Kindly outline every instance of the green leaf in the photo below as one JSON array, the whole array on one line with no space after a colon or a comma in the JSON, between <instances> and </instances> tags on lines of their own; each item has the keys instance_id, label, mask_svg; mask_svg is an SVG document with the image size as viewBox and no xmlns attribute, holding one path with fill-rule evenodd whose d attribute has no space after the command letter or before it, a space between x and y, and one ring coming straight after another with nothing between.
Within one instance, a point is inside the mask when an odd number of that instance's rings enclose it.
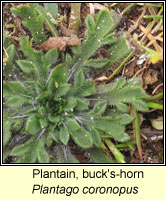
<instances>
[{"instance_id":1,"label":"green leaf","mask_svg":"<svg viewBox=\"0 0 166 200\"><path fill-rule=\"evenodd\" d=\"M62 85L58 86L58 88L56 88L56 95L55 93L56 97L60 97L66 95L69 91L71 87L71 84L70 84L64 83L66 84L60 84Z\"/></svg>"},{"instance_id":2,"label":"green leaf","mask_svg":"<svg viewBox=\"0 0 166 200\"><path fill-rule=\"evenodd\" d=\"M39 156L38 154L38 159L39 163L49 163L50 158L44 147L44 144L40 149Z\"/></svg>"},{"instance_id":3,"label":"green leaf","mask_svg":"<svg viewBox=\"0 0 166 200\"><path fill-rule=\"evenodd\" d=\"M3 147L5 147L7 143L8 143L10 139L12 134L10 128L11 130L11 122L7 121L8 122L4 122L3 125Z\"/></svg>"},{"instance_id":4,"label":"green leaf","mask_svg":"<svg viewBox=\"0 0 166 200\"><path fill-rule=\"evenodd\" d=\"M63 126L60 128L59 137L61 141L64 145L68 145L67 144L69 140L70 135L69 134L68 128L64 126Z\"/></svg>"},{"instance_id":5,"label":"green leaf","mask_svg":"<svg viewBox=\"0 0 166 200\"><path fill-rule=\"evenodd\" d=\"M56 16L58 13L58 3L44 3L45 10L51 14L53 18L56 18Z\"/></svg>"},{"instance_id":6,"label":"green leaf","mask_svg":"<svg viewBox=\"0 0 166 200\"><path fill-rule=\"evenodd\" d=\"M115 24L113 19L108 11L102 10L99 14L97 19L96 22L95 27L93 31L94 32L90 31L90 34L87 39L83 45L81 54L80 59L83 60L88 60L88 58L92 56L102 44L101 40L103 39L103 38L108 32L113 31L113 30L117 24L117 21ZM89 23L87 23L88 27L89 30ZM91 18L88 18L88 22L89 20ZM92 23L92 20L91 21Z\"/></svg>"},{"instance_id":7,"label":"green leaf","mask_svg":"<svg viewBox=\"0 0 166 200\"><path fill-rule=\"evenodd\" d=\"M97 148L91 148L93 149L89 149L85 150L90 154L90 156L94 162L95 163L113 163L113 162L101 149Z\"/></svg>"},{"instance_id":8,"label":"green leaf","mask_svg":"<svg viewBox=\"0 0 166 200\"><path fill-rule=\"evenodd\" d=\"M65 58L65 64L69 70L72 66L73 62L72 56L71 58L70 54L66 53Z\"/></svg>"},{"instance_id":9,"label":"green leaf","mask_svg":"<svg viewBox=\"0 0 166 200\"><path fill-rule=\"evenodd\" d=\"M102 85L97 87L97 93L96 97L100 99L104 99L107 100L109 105L114 105L122 111L122 108L125 111L124 105L122 104L126 103L130 103L134 105L136 104L138 111L140 108L140 111L148 111L146 103L142 100L148 97L146 95L145 93L141 87L141 85L138 85L139 83L138 79L135 80L135 86L134 83L134 79L130 82L126 81L122 78L119 79L115 81L117 82L110 84Z\"/></svg>"},{"instance_id":10,"label":"green leaf","mask_svg":"<svg viewBox=\"0 0 166 200\"><path fill-rule=\"evenodd\" d=\"M32 73L33 69L34 71L34 67L32 63L32 62L24 60L18 60L16 61L18 65L23 72L28 74Z\"/></svg>"},{"instance_id":11,"label":"green leaf","mask_svg":"<svg viewBox=\"0 0 166 200\"><path fill-rule=\"evenodd\" d=\"M84 129L72 129L70 133L72 137L76 143L77 144L81 147L84 148L89 148L93 143L92 137L91 136L89 132Z\"/></svg>"},{"instance_id":12,"label":"green leaf","mask_svg":"<svg viewBox=\"0 0 166 200\"><path fill-rule=\"evenodd\" d=\"M79 71L75 73L74 80L74 85L76 89L77 87L77 89L81 87L82 87L85 82L85 78L84 75L83 70L79 70Z\"/></svg>"},{"instance_id":13,"label":"green leaf","mask_svg":"<svg viewBox=\"0 0 166 200\"><path fill-rule=\"evenodd\" d=\"M92 123L95 128L105 132L107 134L108 134L117 140L121 142L123 142L129 140L130 137L125 133L125 127L122 123L121 125L121 118L119 117L115 118L109 117L95 117L93 121L92 122Z\"/></svg>"},{"instance_id":14,"label":"green leaf","mask_svg":"<svg viewBox=\"0 0 166 200\"><path fill-rule=\"evenodd\" d=\"M65 106L63 108L64 111L70 111L74 109L77 104L77 102L76 98L72 97L68 97L70 98L67 98L67 102Z\"/></svg>"},{"instance_id":15,"label":"green leaf","mask_svg":"<svg viewBox=\"0 0 166 200\"><path fill-rule=\"evenodd\" d=\"M8 107L15 109L21 107L23 103L27 103L31 104L32 102L28 99L23 97L17 96L12 96L14 97L10 97L7 101L8 102L6 102Z\"/></svg>"},{"instance_id":16,"label":"green leaf","mask_svg":"<svg viewBox=\"0 0 166 200\"><path fill-rule=\"evenodd\" d=\"M49 91L45 91L41 93L37 98L38 101L41 101L49 99L51 96L51 92Z\"/></svg>"},{"instance_id":17,"label":"green leaf","mask_svg":"<svg viewBox=\"0 0 166 200\"><path fill-rule=\"evenodd\" d=\"M45 60L46 66L50 65L50 66L54 64L57 60L58 56L58 52L57 48L55 48L50 50L46 53L45 58Z\"/></svg>"},{"instance_id":18,"label":"green leaf","mask_svg":"<svg viewBox=\"0 0 166 200\"><path fill-rule=\"evenodd\" d=\"M84 97L89 96L95 93L95 86L93 81L89 81L85 82L83 86L77 91L76 90L75 96L80 97Z\"/></svg>"},{"instance_id":19,"label":"green leaf","mask_svg":"<svg viewBox=\"0 0 166 200\"><path fill-rule=\"evenodd\" d=\"M100 147L101 145L101 137L98 131L93 127L92 127L90 131L90 133L92 137L93 143L96 147Z\"/></svg>"},{"instance_id":20,"label":"green leaf","mask_svg":"<svg viewBox=\"0 0 166 200\"><path fill-rule=\"evenodd\" d=\"M57 130L53 131L49 132L49 133L53 140L57 143L61 143L59 136L59 134Z\"/></svg>"},{"instance_id":21,"label":"green leaf","mask_svg":"<svg viewBox=\"0 0 166 200\"><path fill-rule=\"evenodd\" d=\"M75 110L80 112L89 110L88 105L89 107L89 101L87 100L83 100L79 98L77 98L77 106L76 104Z\"/></svg>"},{"instance_id":22,"label":"green leaf","mask_svg":"<svg viewBox=\"0 0 166 200\"><path fill-rule=\"evenodd\" d=\"M38 4L37 4L35 8L38 13L43 16L43 18L47 25L49 26L51 34L53 35L51 36L57 37L58 35L58 33L54 25L51 21L49 15L48 17L47 13L43 7Z\"/></svg>"},{"instance_id":23,"label":"green leaf","mask_svg":"<svg viewBox=\"0 0 166 200\"><path fill-rule=\"evenodd\" d=\"M56 83L54 79L50 79L48 85L48 87L49 91L54 92L54 91L56 87L55 88L55 83ZM58 83L57 82L57 84L58 84Z\"/></svg>"},{"instance_id":24,"label":"green leaf","mask_svg":"<svg viewBox=\"0 0 166 200\"><path fill-rule=\"evenodd\" d=\"M109 63L109 60L107 59L92 59L88 60L84 62L84 66L90 67L96 69L100 69L104 67L105 65Z\"/></svg>"},{"instance_id":25,"label":"green leaf","mask_svg":"<svg viewBox=\"0 0 166 200\"><path fill-rule=\"evenodd\" d=\"M138 110L144 112L148 112L149 111L147 103L142 101L143 100L135 100L131 102L136 108Z\"/></svg>"},{"instance_id":26,"label":"green leaf","mask_svg":"<svg viewBox=\"0 0 166 200\"><path fill-rule=\"evenodd\" d=\"M12 150L10 154L14 156L18 156L26 154L24 153L27 152L28 149L30 144L31 144L32 141L30 140L24 144L17 146L15 146Z\"/></svg>"},{"instance_id":27,"label":"green leaf","mask_svg":"<svg viewBox=\"0 0 166 200\"><path fill-rule=\"evenodd\" d=\"M14 44L12 44L9 46L8 47L6 50L9 56L9 60L6 62L12 62L14 58L16 52L16 48Z\"/></svg>"},{"instance_id":28,"label":"green leaf","mask_svg":"<svg viewBox=\"0 0 166 200\"><path fill-rule=\"evenodd\" d=\"M127 84L127 80L126 82L125 78L120 77L114 84L113 88L116 89L121 89Z\"/></svg>"},{"instance_id":29,"label":"green leaf","mask_svg":"<svg viewBox=\"0 0 166 200\"><path fill-rule=\"evenodd\" d=\"M120 36L122 37L118 38L116 42L112 44L110 48L107 50L110 52L111 56L109 57L108 58L109 62L110 60L108 67L109 67L114 64L118 62L123 58L128 55L131 51L131 48L129 47L127 42L124 36Z\"/></svg>"},{"instance_id":30,"label":"green leaf","mask_svg":"<svg viewBox=\"0 0 166 200\"><path fill-rule=\"evenodd\" d=\"M16 162L21 163L35 163L39 155L41 148L41 146L43 142L40 138L40 140L37 140L37 138L32 137L29 141L22 145L14 147L14 148L11 153L11 155L19 156L22 155L22 157Z\"/></svg>"},{"instance_id":31,"label":"green leaf","mask_svg":"<svg viewBox=\"0 0 166 200\"><path fill-rule=\"evenodd\" d=\"M29 4L26 6L21 6L18 8L11 8L11 11L15 14L21 17L24 17L25 20L23 21L22 22L23 25L30 30L31 33L34 40L37 44L42 44L45 40L46 42L46 36L44 32L43 25L43 16L38 14L35 9L35 7L36 5Z\"/></svg>"},{"instance_id":32,"label":"green leaf","mask_svg":"<svg viewBox=\"0 0 166 200\"><path fill-rule=\"evenodd\" d=\"M48 126L48 122L47 119L43 118L40 118L39 121L41 128L47 127Z\"/></svg>"},{"instance_id":33,"label":"green leaf","mask_svg":"<svg viewBox=\"0 0 166 200\"><path fill-rule=\"evenodd\" d=\"M67 126L70 132L71 131L75 131L80 129L80 126L75 119L70 119L68 120L67 121Z\"/></svg>"},{"instance_id":34,"label":"green leaf","mask_svg":"<svg viewBox=\"0 0 166 200\"><path fill-rule=\"evenodd\" d=\"M60 116L55 116L50 113L48 115L48 120L53 123L55 124L59 122L60 120Z\"/></svg>"},{"instance_id":35,"label":"green leaf","mask_svg":"<svg viewBox=\"0 0 166 200\"><path fill-rule=\"evenodd\" d=\"M112 45L118 41L118 38L115 37L115 33L112 33L107 35L103 38L102 43L102 45L109 45L107 44Z\"/></svg>"},{"instance_id":36,"label":"green leaf","mask_svg":"<svg viewBox=\"0 0 166 200\"><path fill-rule=\"evenodd\" d=\"M127 114L123 114L122 116L121 114L120 122L122 125L126 125L131 123L133 121L134 117L132 117L132 116Z\"/></svg>"},{"instance_id":37,"label":"green leaf","mask_svg":"<svg viewBox=\"0 0 166 200\"><path fill-rule=\"evenodd\" d=\"M19 120L14 120L13 124L12 125L12 132L16 133L17 132L21 132L21 130L24 125L24 119L17 119Z\"/></svg>"},{"instance_id":38,"label":"green leaf","mask_svg":"<svg viewBox=\"0 0 166 200\"><path fill-rule=\"evenodd\" d=\"M66 66L63 64L61 64L57 66L52 70L50 78L49 82L50 81L51 81L53 80L58 83L58 86L63 83L66 83L66 81L68 77L68 72Z\"/></svg>"},{"instance_id":39,"label":"green leaf","mask_svg":"<svg viewBox=\"0 0 166 200\"><path fill-rule=\"evenodd\" d=\"M78 163L78 159L77 161L76 159L72 154L70 149L68 145L67 146L61 145L56 145L55 150L55 155L57 159L57 163Z\"/></svg>"},{"instance_id":40,"label":"green leaf","mask_svg":"<svg viewBox=\"0 0 166 200\"><path fill-rule=\"evenodd\" d=\"M90 35L90 33L93 33L95 29L95 23L94 19L91 15L87 15L86 20L85 18L85 23L88 30L88 35Z\"/></svg>"},{"instance_id":41,"label":"green leaf","mask_svg":"<svg viewBox=\"0 0 166 200\"><path fill-rule=\"evenodd\" d=\"M3 94L6 98L7 97L11 96L15 94L16 95L21 95L19 96L23 95L26 95L28 92L25 87L20 84L19 82L15 81L11 81L9 82L3 82Z\"/></svg>"},{"instance_id":42,"label":"green leaf","mask_svg":"<svg viewBox=\"0 0 166 200\"><path fill-rule=\"evenodd\" d=\"M29 117L26 123L25 130L27 132L33 135L37 134L40 129L41 129L39 121L37 117L35 116L37 115L33 115Z\"/></svg>"},{"instance_id":43,"label":"green leaf","mask_svg":"<svg viewBox=\"0 0 166 200\"><path fill-rule=\"evenodd\" d=\"M97 105L96 103L93 109L90 113L90 115L95 116L96 116L100 115L104 113L107 106L107 101L100 101L102 102L98 102Z\"/></svg>"},{"instance_id":44,"label":"green leaf","mask_svg":"<svg viewBox=\"0 0 166 200\"><path fill-rule=\"evenodd\" d=\"M118 103L120 104L116 104L117 108L122 112L125 113L129 113L129 108L126 104L122 103Z\"/></svg>"}]
</instances>

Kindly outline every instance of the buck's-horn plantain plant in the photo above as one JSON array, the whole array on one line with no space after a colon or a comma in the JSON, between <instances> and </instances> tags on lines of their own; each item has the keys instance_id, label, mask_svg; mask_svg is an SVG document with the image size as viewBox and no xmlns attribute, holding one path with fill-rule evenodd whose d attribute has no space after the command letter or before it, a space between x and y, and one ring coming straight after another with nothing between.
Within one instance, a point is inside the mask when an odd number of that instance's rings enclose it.
<instances>
[{"instance_id":1,"label":"buck's-horn plantain plant","mask_svg":"<svg viewBox=\"0 0 166 200\"><path fill-rule=\"evenodd\" d=\"M45 54L40 51L34 51L26 37L21 37L20 46L26 58L25 60L17 60L16 63L23 72L25 76L25 81L3 81L3 94L6 99L5 103L8 109L5 113L3 130L4 144L5 149L14 129L22 134L27 134L31 136L29 140L23 144L16 146L11 150L10 155L18 156L18 163L33 163L37 162L42 163L57 162L79 162L69 153L68 144L71 137L76 143L92 156L92 162L112 162L101 150L102 144L102 138L112 138L119 142L123 142L128 141L130 137L125 131L125 126L131 122L133 118L129 113L129 108L128 104L133 104L138 111L148 111L146 103L142 100L147 97L141 87L140 80L136 78L127 81L123 78L119 78L116 82L96 87L93 80L87 80L85 74L86 69L96 68L100 69L112 62L110 57L106 59L90 59L101 46L107 44L118 45L118 41L112 33L119 21L119 17L115 12L101 11L98 16L96 23L92 16L88 15L85 22L88 30L88 35L86 40L82 46L77 46L72 48L74 56L73 59L67 52L65 63L55 66L58 56L58 52L57 48L50 50ZM58 143L67 149L67 159L62 148L58 148ZM123 42L126 47L126 55L130 50L123 37ZM55 156L48 150L55 145ZM121 49L116 50L120 56ZM52 157L59 156L56 160ZM108 108L112 104L112 109Z\"/></svg>"}]
</instances>

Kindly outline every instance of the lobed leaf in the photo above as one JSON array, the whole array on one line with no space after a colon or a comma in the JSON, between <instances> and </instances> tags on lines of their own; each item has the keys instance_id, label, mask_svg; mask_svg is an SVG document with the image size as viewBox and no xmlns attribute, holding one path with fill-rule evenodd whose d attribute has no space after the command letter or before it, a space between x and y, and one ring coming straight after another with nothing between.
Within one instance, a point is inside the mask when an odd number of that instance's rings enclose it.
<instances>
[{"instance_id":1,"label":"lobed leaf","mask_svg":"<svg viewBox=\"0 0 166 200\"><path fill-rule=\"evenodd\" d=\"M25 17L23 18L26 20L22 21L22 23L25 27L29 29L35 42L38 44L39 44L43 43L46 39L46 38L43 27L43 16L38 14L35 9L35 8L36 7L31 4L27 5L23 5L17 8L11 8L11 11L15 14L21 17Z\"/></svg>"}]
</instances>

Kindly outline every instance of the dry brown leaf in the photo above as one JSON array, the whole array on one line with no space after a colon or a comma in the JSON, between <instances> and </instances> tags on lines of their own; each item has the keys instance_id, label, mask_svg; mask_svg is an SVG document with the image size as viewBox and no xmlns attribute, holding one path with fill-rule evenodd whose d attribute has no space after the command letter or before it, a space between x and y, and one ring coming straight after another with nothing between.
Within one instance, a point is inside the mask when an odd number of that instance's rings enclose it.
<instances>
[{"instance_id":1,"label":"dry brown leaf","mask_svg":"<svg viewBox=\"0 0 166 200\"><path fill-rule=\"evenodd\" d=\"M67 26L61 25L59 26L61 27L59 27L61 31L63 36L68 37L70 37L71 33L72 34L76 35L77 33L77 31L75 30L71 30L66 27Z\"/></svg>"},{"instance_id":2,"label":"dry brown leaf","mask_svg":"<svg viewBox=\"0 0 166 200\"><path fill-rule=\"evenodd\" d=\"M100 48L100 52L103 56L104 57L109 57L111 54L109 51L104 48Z\"/></svg>"},{"instance_id":3,"label":"dry brown leaf","mask_svg":"<svg viewBox=\"0 0 166 200\"><path fill-rule=\"evenodd\" d=\"M7 57L3 58L3 62L7 62L9 58L9 56L5 48L3 48L4 52L5 52L5 56Z\"/></svg>"},{"instance_id":4,"label":"dry brown leaf","mask_svg":"<svg viewBox=\"0 0 166 200\"><path fill-rule=\"evenodd\" d=\"M145 85L151 85L158 81L158 75L157 71L153 70L154 69L149 69L149 70L145 72L144 77L143 77Z\"/></svg>"},{"instance_id":5,"label":"dry brown leaf","mask_svg":"<svg viewBox=\"0 0 166 200\"><path fill-rule=\"evenodd\" d=\"M71 3L71 15L69 19L69 28L70 30L74 30L77 36L77 31L79 30L80 22L80 15L81 3Z\"/></svg>"},{"instance_id":6,"label":"dry brown leaf","mask_svg":"<svg viewBox=\"0 0 166 200\"><path fill-rule=\"evenodd\" d=\"M49 39L40 45L36 46L36 49L46 51L50 50L54 48L58 48L61 51L65 51L67 46L72 46L79 45L81 44L81 40L77 38L67 37L50 37Z\"/></svg>"},{"instance_id":7,"label":"dry brown leaf","mask_svg":"<svg viewBox=\"0 0 166 200\"><path fill-rule=\"evenodd\" d=\"M94 9L101 10L105 10L109 11L109 9L105 6L101 4L98 3L94 3L94 5L93 3Z\"/></svg>"},{"instance_id":8,"label":"dry brown leaf","mask_svg":"<svg viewBox=\"0 0 166 200\"><path fill-rule=\"evenodd\" d=\"M97 81L105 81L109 79L105 76L102 76L95 79Z\"/></svg>"}]
</instances>

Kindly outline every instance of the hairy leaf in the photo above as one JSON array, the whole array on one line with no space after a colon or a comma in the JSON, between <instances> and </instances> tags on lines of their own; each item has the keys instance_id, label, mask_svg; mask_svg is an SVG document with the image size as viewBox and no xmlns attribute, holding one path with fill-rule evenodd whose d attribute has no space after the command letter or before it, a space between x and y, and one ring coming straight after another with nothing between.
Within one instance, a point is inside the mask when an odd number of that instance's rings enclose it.
<instances>
[{"instance_id":1,"label":"hairy leaf","mask_svg":"<svg viewBox=\"0 0 166 200\"><path fill-rule=\"evenodd\" d=\"M56 16L58 13L58 3L44 3L45 10L51 14L52 16L52 17L56 18Z\"/></svg>"},{"instance_id":2,"label":"hairy leaf","mask_svg":"<svg viewBox=\"0 0 166 200\"><path fill-rule=\"evenodd\" d=\"M92 111L90 113L91 116L97 116L103 114L107 106L107 101L102 101L98 103L94 106L94 107Z\"/></svg>"},{"instance_id":3,"label":"hairy leaf","mask_svg":"<svg viewBox=\"0 0 166 200\"><path fill-rule=\"evenodd\" d=\"M82 49L81 56L80 55L81 60L88 60L88 58L92 56L101 45L101 41L106 34L110 31L114 31L113 30L115 27L114 22L109 12L108 12L104 10L102 11L101 11L97 18L94 30L93 29L91 29L90 34L87 39L83 45ZM87 23L88 25L88 29L89 27L89 23ZM93 32L91 31L93 30Z\"/></svg>"},{"instance_id":4,"label":"hairy leaf","mask_svg":"<svg viewBox=\"0 0 166 200\"><path fill-rule=\"evenodd\" d=\"M88 111L89 110L88 105L89 107L89 101L87 100L83 100L79 98L77 98L77 106L76 104L75 110L80 112L83 111Z\"/></svg>"},{"instance_id":5,"label":"hairy leaf","mask_svg":"<svg viewBox=\"0 0 166 200\"><path fill-rule=\"evenodd\" d=\"M12 81L8 82L3 82L3 94L5 97L9 97L13 95L21 95L19 96L25 95L27 94L27 90L26 89L23 85L16 81Z\"/></svg>"},{"instance_id":6,"label":"hairy leaf","mask_svg":"<svg viewBox=\"0 0 166 200\"><path fill-rule=\"evenodd\" d=\"M78 131L80 129L80 125L77 123L77 121L73 119L69 119L67 122L67 126L70 132L71 131Z\"/></svg>"},{"instance_id":7,"label":"hairy leaf","mask_svg":"<svg viewBox=\"0 0 166 200\"><path fill-rule=\"evenodd\" d=\"M33 102L28 99L23 97L17 96L14 96L10 97L7 101L7 106L11 108L15 108L13 109L21 107L23 103L27 103L31 104Z\"/></svg>"},{"instance_id":8,"label":"hairy leaf","mask_svg":"<svg viewBox=\"0 0 166 200\"><path fill-rule=\"evenodd\" d=\"M70 134L69 136L69 133L68 128L66 126L62 126L60 129L59 136L60 139L63 144L66 145L68 144Z\"/></svg>"},{"instance_id":9,"label":"hairy leaf","mask_svg":"<svg viewBox=\"0 0 166 200\"><path fill-rule=\"evenodd\" d=\"M18 60L16 61L18 65L24 73L28 73L29 74L33 72L34 68L33 64L32 63L32 62L24 60Z\"/></svg>"},{"instance_id":10,"label":"hairy leaf","mask_svg":"<svg viewBox=\"0 0 166 200\"><path fill-rule=\"evenodd\" d=\"M113 162L103 151L98 148L94 148L92 149L88 149L86 150L90 155L92 159L94 162L95 163L113 163Z\"/></svg>"},{"instance_id":11,"label":"hairy leaf","mask_svg":"<svg viewBox=\"0 0 166 200\"><path fill-rule=\"evenodd\" d=\"M25 128L26 132L27 132L33 135L37 134L41 127L40 126L39 120L37 119L36 115L33 115L29 117L26 123L26 127Z\"/></svg>"},{"instance_id":12,"label":"hairy leaf","mask_svg":"<svg viewBox=\"0 0 166 200\"><path fill-rule=\"evenodd\" d=\"M12 134L10 128L11 130L11 122L9 121L7 121L3 123L3 147L5 147L5 146L9 141L11 137Z\"/></svg>"},{"instance_id":13,"label":"hairy leaf","mask_svg":"<svg viewBox=\"0 0 166 200\"><path fill-rule=\"evenodd\" d=\"M57 66L52 70L50 78L50 81L54 80L54 81L58 83L58 85L63 84L61 83L66 83L66 82L68 75L67 69L65 65L63 64L61 64Z\"/></svg>"},{"instance_id":14,"label":"hairy leaf","mask_svg":"<svg viewBox=\"0 0 166 200\"><path fill-rule=\"evenodd\" d=\"M55 48L53 49L48 51L45 56L45 60L46 66L49 66L50 64L50 66L56 62L58 57L58 52L57 48Z\"/></svg>"},{"instance_id":15,"label":"hairy leaf","mask_svg":"<svg viewBox=\"0 0 166 200\"><path fill-rule=\"evenodd\" d=\"M86 97L91 95L95 93L95 89L94 82L92 81L86 81L82 87L78 89L80 90L76 91L75 96L80 97Z\"/></svg>"},{"instance_id":16,"label":"hairy leaf","mask_svg":"<svg viewBox=\"0 0 166 200\"><path fill-rule=\"evenodd\" d=\"M83 148L89 148L93 143L92 138L89 132L83 129L72 129L70 133L72 137L77 144Z\"/></svg>"},{"instance_id":17,"label":"hairy leaf","mask_svg":"<svg viewBox=\"0 0 166 200\"><path fill-rule=\"evenodd\" d=\"M120 108L120 110L124 112L125 110L127 111L129 110L125 107L124 107L123 103L129 103L138 105L137 107L138 111L140 108L140 111L146 111L148 110L147 106L143 101L143 99L147 98L146 94L144 92L141 87L141 85L138 85L138 83L137 79L135 80L136 84L136 85L134 88L131 82L129 83L122 78L119 78L115 83L109 84L103 86L103 85L97 87L97 96L98 98L107 100L109 105L117 105L118 108ZM139 105L140 102L140 107ZM123 109L122 107L123 105Z\"/></svg>"},{"instance_id":18,"label":"hairy leaf","mask_svg":"<svg viewBox=\"0 0 166 200\"><path fill-rule=\"evenodd\" d=\"M71 84L70 84L64 83L66 84L62 84L56 88L56 96L59 97L66 95L69 91L71 87Z\"/></svg>"}]
</instances>

